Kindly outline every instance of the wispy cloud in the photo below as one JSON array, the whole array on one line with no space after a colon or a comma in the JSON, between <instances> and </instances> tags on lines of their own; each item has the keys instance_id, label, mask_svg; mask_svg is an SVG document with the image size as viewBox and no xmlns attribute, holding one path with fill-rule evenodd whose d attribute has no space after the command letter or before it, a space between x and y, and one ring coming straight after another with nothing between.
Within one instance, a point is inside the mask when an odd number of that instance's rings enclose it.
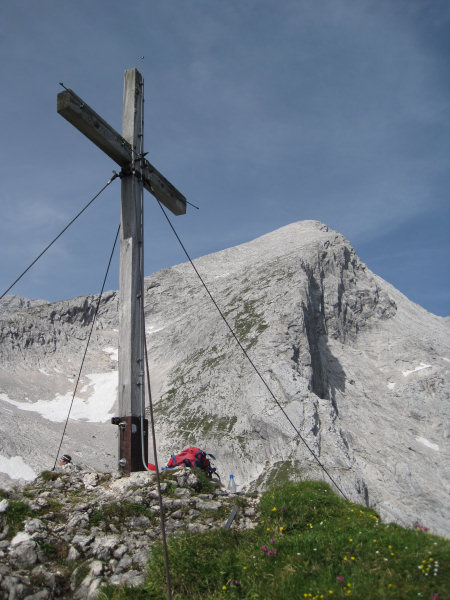
<instances>
[{"instance_id":1,"label":"wispy cloud","mask_svg":"<svg viewBox=\"0 0 450 600\"><path fill-rule=\"evenodd\" d=\"M145 75L145 143L150 159L195 203L202 209L176 221L192 245L192 253L207 252L249 239L284 224L305 218L317 218L342 232L355 244L380 239L389 231L400 236L414 216L430 222L448 200L449 177L447 163L450 146L450 119L448 67L450 10L447 2L347 0L281 0L218 3L207 0L151 4L143 0L110 9L110 3L100 0L91 6L88 20L83 5L71 4L54 10L54 2L43 0L38 8L25 10L19 2L2 6L3 43L12 59L0 64L0 75L8 92L0 100L4 145L0 150L1 188L3 239L7 246L19 245L18 254L48 232L71 214L71 207L94 190L94 176L109 175L113 164L55 113L54 100L58 81L65 81L115 127L120 130L123 68L137 65ZM103 213L95 213L98 232L90 224L82 244L75 235L65 243L72 255L89 248L94 266L118 212L118 192ZM152 229L155 250L146 264L156 268L177 254L168 247L167 234Z\"/></svg>"}]
</instances>

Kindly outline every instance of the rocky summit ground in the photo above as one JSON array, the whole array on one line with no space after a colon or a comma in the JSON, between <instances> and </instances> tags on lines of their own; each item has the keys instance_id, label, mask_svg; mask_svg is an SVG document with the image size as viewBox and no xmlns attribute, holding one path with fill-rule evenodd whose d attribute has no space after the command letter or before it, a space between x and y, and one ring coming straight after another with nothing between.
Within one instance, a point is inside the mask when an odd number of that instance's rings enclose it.
<instances>
[{"instance_id":1,"label":"rocky summit ground","mask_svg":"<svg viewBox=\"0 0 450 600\"><path fill-rule=\"evenodd\" d=\"M79 470L68 472L44 472L25 488L1 492L0 501L0 597L9 600L47 600L51 598L73 598L77 600L95 599L101 585L107 583L115 585L138 585L143 582L147 563L153 546L161 538L160 511L155 473L140 472L125 476ZM230 494L218 482L212 483L204 476L186 468L177 468L162 474L162 500L167 536L176 535L181 532L198 532L225 526L235 505L238 511L230 524L230 529L253 527L257 522L258 495Z\"/></svg>"}]
</instances>

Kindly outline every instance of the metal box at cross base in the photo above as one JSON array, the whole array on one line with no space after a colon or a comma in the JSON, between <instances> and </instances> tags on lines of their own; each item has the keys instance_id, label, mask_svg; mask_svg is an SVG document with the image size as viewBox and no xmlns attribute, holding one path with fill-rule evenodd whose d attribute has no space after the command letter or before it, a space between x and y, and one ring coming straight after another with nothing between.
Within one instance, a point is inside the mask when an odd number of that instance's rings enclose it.
<instances>
[{"instance_id":1,"label":"metal box at cross base","mask_svg":"<svg viewBox=\"0 0 450 600\"><path fill-rule=\"evenodd\" d=\"M124 473L128 474L132 472L146 470L144 464L148 466L148 420L133 416L126 417L116 417L112 419L112 423L118 425L119 431L119 467ZM142 453L141 425L141 421L143 425L144 451Z\"/></svg>"}]
</instances>

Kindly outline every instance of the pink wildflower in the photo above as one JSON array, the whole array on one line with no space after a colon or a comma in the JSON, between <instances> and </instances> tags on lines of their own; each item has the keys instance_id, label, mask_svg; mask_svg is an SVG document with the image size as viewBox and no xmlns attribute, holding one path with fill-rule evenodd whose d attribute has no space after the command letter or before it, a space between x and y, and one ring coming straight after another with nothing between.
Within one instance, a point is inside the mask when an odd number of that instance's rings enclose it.
<instances>
[{"instance_id":1,"label":"pink wildflower","mask_svg":"<svg viewBox=\"0 0 450 600\"><path fill-rule=\"evenodd\" d=\"M270 542L273 543L277 542L276 541L276 539L274 538L270 538Z\"/></svg>"},{"instance_id":2,"label":"pink wildflower","mask_svg":"<svg viewBox=\"0 0 450 600\"><path fill-rule=\"evenodd\" d=\"M264 544L261 548L263 552L267 552L268 551L268 547L265 545Z\"/></svg>"},{"instance_id":3,"label":"pink wildflower","mask_svg":"<svg viewBox=\"0 0 450 600\"><path fill-rule=\"evenodd\" d=\"M413 526L416 529L420 531L424 531L424 532L428 531L428 528L422 525L418 522L415 522Z\"/></svg>"},{"instance_id":4,"label":"pink wildflower","mask_svg":"<svg viewBox=\"0 0 450 600\"><path fill-rule=\"evenodd\" d=\"M336 581L340 582L344 582L344 576L337 576L336 579Z\"/></svg>"}]
</instances>

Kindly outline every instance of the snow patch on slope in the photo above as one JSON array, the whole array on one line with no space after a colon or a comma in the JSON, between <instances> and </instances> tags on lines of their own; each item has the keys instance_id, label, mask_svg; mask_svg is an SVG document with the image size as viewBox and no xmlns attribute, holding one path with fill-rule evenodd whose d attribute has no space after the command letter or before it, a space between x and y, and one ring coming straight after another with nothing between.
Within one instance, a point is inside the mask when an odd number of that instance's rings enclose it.
<instances>
[{"instance_id":1,"label":"snow patch on slope","mask_svg":"<svg viewBox=\"0 0 450 600\"><path fill-rule=\"evenodd\" d=\"M112 410L117 397L118 373L114 371L106 373L91 374L86 377L91 381L79 392L89 394L88 398L75 397L70 414L71 420L81 420L91 422L106 422L110 419ZM22 410L36 412L49 421L62 422L66 420L69 411L73 393L70 392L64 395L58 394L51 400L40 400L28 404L8 398L5 394L0 394L0 400L7 402Z\"/></svg>"},{"instance_id":2,"label":"snow patch on slope","mask_svg":"<svg viewBox=\"0 0 450 600\"><path fill-rule=\"evenodd\" d=\"M411 370L404 371L402 372L404 377L408 377L411 374L422 370L425 369L431 368L431 365L426 365L428 364L421 363L420 366L417 367Z\"/></svg>"},{"instance_id":3,"label":"snow patch on slope","mask_svg":"<svg viewBox=\"0 0 450 600\"><path fill-rule=\"evenodd\" d=\"M6 474L12 479L17 479L15 480L23 479L27 481L31 481L35 479L37 475L30 466L26 464L21 456L7 457L0 455L0 472Z\"/></svg>"},{"instance_id":4,"label":"snow patch on slope","mask_svg":"<svg viewBox=\"0 0 450 600\"><path fill-rule=\"evenodd\" d=\"M416 437L416 440L425 446L436 451L439 451L439 446L436 444L431 442L425 438L418 436L420 437Z\"/></svg>"},{"instance_id":5,"label":"snow patch on slope","mask_svg":"<svg viewBox=\"0 0 450 600\"><path fill-rule=\"evenodd\" d=\"M104 352L110 355L111 360L118 362L118 348L108 347L107 347L103 349Z\"/></svg>"}]
</instances>

